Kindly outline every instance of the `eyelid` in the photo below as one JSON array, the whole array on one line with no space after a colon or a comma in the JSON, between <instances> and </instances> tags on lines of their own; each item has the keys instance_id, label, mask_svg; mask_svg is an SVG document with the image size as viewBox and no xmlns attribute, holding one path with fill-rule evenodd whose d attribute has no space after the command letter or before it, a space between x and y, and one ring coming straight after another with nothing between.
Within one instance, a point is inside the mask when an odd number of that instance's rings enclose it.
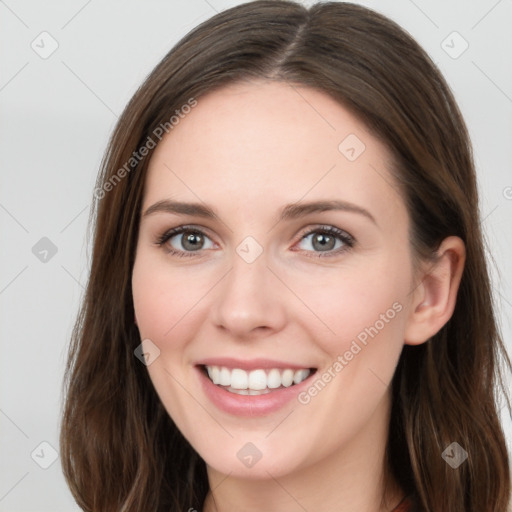
<instances>
[{"instance_id":1,"label":"eyelid","mask_svg":"<svg viewBox=\"0 0 512 512\"><path fill-rule=\"evenodd\" d=\"M351 234L344 230L333 225L327 224L317 224L312 226L311 225L304 229L299 236L299 241L313 233L320 232L324 232L331 233L334 235L342 236L355 242L355 238Z\"/></svg>"}]
</instances>

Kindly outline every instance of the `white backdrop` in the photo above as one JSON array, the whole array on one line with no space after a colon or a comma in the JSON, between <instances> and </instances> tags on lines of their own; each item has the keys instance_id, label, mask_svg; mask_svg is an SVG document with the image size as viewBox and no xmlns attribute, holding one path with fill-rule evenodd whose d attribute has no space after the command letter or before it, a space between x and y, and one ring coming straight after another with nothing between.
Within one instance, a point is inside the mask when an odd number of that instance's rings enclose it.
<instances>
[{"instance_id":1,"label":"white backdrop","mask_svg":"<svg viewBox=\"0 0 512 512\"><path fill-rule=\"evenodd\" d=\"M138 85L166 53L189 30L218 11L244 2L221 0L166 1L162 0L70 0L66 1L0 0L0 222L2 241L0 256L0 433L0 511L22 512L78 511L64 481L57 454L62 377L68 341L87 274L86 227L96 173L109 136L120 113ZM481 191L484 225L496 264L494 283L503 332L510 352L512 344L512 114L512 2L508 0L377 0L360 2L391 17L412 34L439 65L453 89L468 124L473 141ZM512 425L509 417L502 420L512 447Z\"/></svg>"}]
</instances>

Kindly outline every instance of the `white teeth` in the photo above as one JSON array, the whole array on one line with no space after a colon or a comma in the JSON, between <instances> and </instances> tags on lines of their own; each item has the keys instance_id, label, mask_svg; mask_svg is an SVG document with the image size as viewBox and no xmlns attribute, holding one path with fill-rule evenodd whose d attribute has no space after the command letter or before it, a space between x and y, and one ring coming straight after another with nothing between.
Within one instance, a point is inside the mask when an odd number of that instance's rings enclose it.
<instances>
[{"instance_id":1,"label":"white teeth","mask_svg":"<svg viewBox=\"0 0 512 512\"><path fill-rule=\"evenodd\" d=\"M309 376L311 370L305 369L297 371L296 371L294 375L294 384L298 384L304 380Z\"/></svg>"},{"instance_id":2,"label":"white teeth","mask_svg":"<svg viewBox=\"0 0 512 512\"><path fill-rule=\"evenodd\" d=\"M208 374L210 378L214 384L219 384L219 368L214 366L215 367L207 367Z\"/></svg>"},{"instance_id":3,"label":"white teeth","mask_svg":"<svg viewBox=\"0 0 512 512\"><path fill-rule=\"evenodd\" d=\"M286 369L282 370L275 368L267 370L262 369L258 369L248 372L244 370L236 368L231 370L227 367L211 366L206 366L207 372L210 378L214 384L227 387L227 390L239 394L245 394L254 395L263 394L279 387L289 387L294 384L298 384L304 380L310 375L311 371L305 368L297 370L291 369Z\"/></svg>"},{"instance_id":4,"label":"white teeth","mask_svg":"<svg viewBox=\"0 0 512 512\"><path fill-rule=\"evenodd\" d=\"M236 389L244 390L248 388L248 375L246 371L239 369L233 369L231 372L231 379L230 386Z\"/></svg>"},{"instance_id":5,"label":"white teeth","mask_svg":"<svg viewBox=\"0 0 512 512\"><path fill-rule=\"evenodd\" d=\"M220 369L220 375L219 384L223 386L229 386L231 382L231 376L230 371L226 368L224 367Z\"/></svg>"},{"instance_id":6,"label":"white teeth","mask_svg":"<svg viewBox=\"0 0 512 512\"><path fill-rule=\"evenodd\" d=\"M281 376L282 385L285 387L288 387L292 385L294 378L294 371L290 369L285 369L287 370L284 370Z\"/></svg>"},{"instance_id":7,"label":"white teeth","mask_svg":"<svg viewBox=\"0 0 512 512\"><path fill-rule=\"evenodd\" d=\"M264 390L267 386L267 380L266 375L264 370L258 369L259 370L254 370L249 373L248 388L252 390Z\"/></svg>"},{"instance_id":8,"label":"white teeth","mask_svg":"<svg viewBox=\"0 0 512 512\"><path fill-rule=\"evenodd\" d=\"M271 389L273 389L277 388L281 386L281 374L279 370L277 369L271 369L268 374L267 377L267 387Z\"/></svg>"}]
</instances>

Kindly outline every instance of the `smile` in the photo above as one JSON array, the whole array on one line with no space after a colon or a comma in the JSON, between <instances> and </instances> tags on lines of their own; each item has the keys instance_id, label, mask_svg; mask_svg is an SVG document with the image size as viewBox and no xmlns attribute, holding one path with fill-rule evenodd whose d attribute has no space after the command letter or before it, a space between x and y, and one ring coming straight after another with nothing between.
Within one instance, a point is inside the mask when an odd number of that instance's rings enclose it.
<instances>
[{"instance_id":1,"label":"smile","mask_svg":"<svg viewBox=\"0 0 512 512\"><path fill-rule=\"evenodd\" d=\"M214 406L225 413L236 416L259 417L274 413L291 404L296 404L297 395L310 385L318 370L315 366L295 361L260 358L244 359L217 356L205 358L195 362L194 366L202 389L205 396Z\"/></svg>"},{"instance_id":2,"label":"smile","mask_svg":"<svg viewBox=\"0 0 512 512\"><path fill-rule=\"evenodd\" d=\"M255 369L248 371L238 368L228 368L224 366L206 365L204 367L209 378L214 384L225 389L231 393L242 395L258 395L270 393L281 388L287 388L299 384L307 378L315 370L309 368L297 369L287 368L283 369L277 368Z\"/></svg>"}]
</instances>

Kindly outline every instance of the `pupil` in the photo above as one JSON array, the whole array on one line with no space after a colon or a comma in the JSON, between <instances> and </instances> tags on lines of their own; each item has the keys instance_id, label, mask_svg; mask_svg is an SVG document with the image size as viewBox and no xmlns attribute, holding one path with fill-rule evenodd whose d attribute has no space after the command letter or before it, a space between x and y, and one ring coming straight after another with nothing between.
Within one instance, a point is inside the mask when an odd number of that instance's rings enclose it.
<instances>
[{"instance_id":1,"label":"pupil","mask_svg":"<svg viewBox=\"0 0 512 512\"><path fill-rule=\"evenodd\" d=\"M202 236L197 233L190 233L184 237L184 241L183 244L184 248L191 250L197 250L200 248Z\"/></svg>"},{"instance_id":2,"label":"pupil","mask_svg":"<svg viewBox=\"0 0 512 512\"><path fill-rule=\"evenodd\" d=\"M322 234L318 234L313 240L313 245L315 249L326 250L332 249L334 246L333 241L334 243L334 237L328 235Z\"/></svg>"}]
</instances>

